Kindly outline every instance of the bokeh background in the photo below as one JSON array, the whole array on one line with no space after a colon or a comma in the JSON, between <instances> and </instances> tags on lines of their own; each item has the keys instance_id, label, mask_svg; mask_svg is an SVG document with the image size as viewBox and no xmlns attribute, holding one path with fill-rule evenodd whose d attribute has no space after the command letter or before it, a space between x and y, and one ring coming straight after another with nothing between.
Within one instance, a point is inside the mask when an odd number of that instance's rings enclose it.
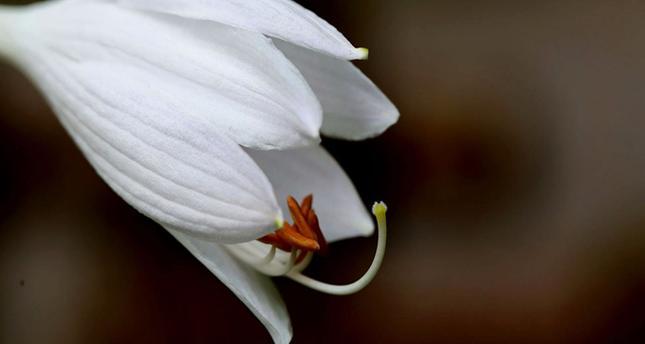
<instances>
[{"instance_id":1,"label":"bokeh background","mask_svg":"<svg viewBox=\"0 0 645 344\"><path fill-rule=\"evenodd\" d=\"M356 45L370 47L371 59L357 64L388 94L401 111L401 121L380 138L358 143L327 140L323 142L352 177L366 204L382 199L388 202L390 226L389 249L380 275L368 289L348 297L325 296L284 279L275 280L288 306L294 326L294 343L627 343L645 340L645 87L645 1L557 1L309 0L300 2L336 26ZM263 327L241 303L164 230L126 205L100 180L70 140L34 87L16 69L0 64L0 341L4 343L199 343L270 342ZM330 256L314 261L310 273L331 282L349 282L367 268L375 245L373 237L334 244Z\"/></svg>"}]
</instances>

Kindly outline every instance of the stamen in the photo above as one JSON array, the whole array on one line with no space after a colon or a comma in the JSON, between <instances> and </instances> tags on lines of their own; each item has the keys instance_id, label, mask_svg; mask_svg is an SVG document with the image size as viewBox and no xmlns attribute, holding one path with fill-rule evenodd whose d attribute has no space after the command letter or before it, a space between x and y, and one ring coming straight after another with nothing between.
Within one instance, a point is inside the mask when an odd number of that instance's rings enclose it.
<instances>
[{"instance_id":1,"label":"stamen","mask_svg":"<svg viewBox=\"0 0 645 344\"><path fill-rule=\"evenodd\" d=\"M320 249L319 244L314 240L304 236L297 231L294 227L289 224L285 222L282 229L276 232L277 236L290 244L294 247L309 251L316 251Z\"/></svg>"},{"instance_id":2,"label":"stamen","mask_svg":"<svg viewBox=\"0 0 645 344\"><path fill-rule=\"evenodd\" d=\"M294 250L291 251L290 257L288 262L285 266L284 269L280 275L285 275L289 273L292 269L294 267L296 258L298 252L299 251L294 249Z\"/></svg>"},{"instance_id":3,"label":"stamen","mask_svg":"<svg viewBox=\"0 0 645 344\"><path fill-rule=\"evenodd\" d=\"M307 215L307 221L309 224L315 235L315 239L316 239L320 246L320 252L324 256L327 252L327 242L325 239L321 229L320 228L318 218L315 210L311 209Z\"/></svg>"},{"instance_id":4,"label":"stamen","mask_svg":"<svg viewBox=\"0 0 645 344\"><path fill-rule=\"evenodd\" d=\"M345 285L337 285L325 283L301 274L311 261L314 253L326 250L327 244L320 228L317 216L312 206L313 198L311 194L302 199L302 207L291 195L287 200L290 212L294 221L293 225L283 221L275 232L266 235L257 241L232 245L227 246L232 254L264 274L271 276L286 276L297 282L316 290L330 294L343 295L354 293L362 289L372 281L381 265L384 257L386 241L386 205L382 202L373 204L372 212L376 218L378 231L378 241L375 256L370 266L365 274L355 282ZM269 252L264 244L271 245Z\"/></svg>"},{"instance_id":5,"label":"stamen","mask_svg":"<svg viewBox=\"0 0 645 344\"><path fill-rule=\"evenodd\" d=\"M296 265L295 261L299 252L299 251L295 249L290 252L288 257L278 257L276 246L271 247L268 252L263 254L262 252L266 252L259 243L243 243L241 244L227 245L227 247L234 256L264 274L271 276L283 276L293 269ZM300 264L298 264L298 268L300 268Z\"/></svg>"},{"instance_id":6,"label":"stamen","mask_svg":"<svg viewBox=\"0 0 645 344\"><path fill-rule=\"evenodd\" d=\"M296 264L292 270L290 271L295 272L301 272L308 267L313 257L313 253L311 252L306 252L306 254L303 259L299 263L296 259Z\"/></svg>"},{"instance_id":7,"label":"stamen","mask_svg":"<svg viewBox=\"0 0 645 344\"><path fill-rule=\"evenodd\" d=\"M274 258L276 253L276 246L272 246L269 253L267 255L264 259L262 264L266 265L267 264L271 263L271 260L272 262Z\"/></svg>"},{"instance_id":8,"label":"stamen","mask_svg":"<svg viewBox=\"0 0 645 344\"><path fill-rule=\"evenodd\" d=\"M258 240L263 243L271 245L289 253L292 249L291 245L287 242L281 238L275 233L271 233L259 239Z\"/></svg>"},{"instance_id":9,"label":"stamen","mask_svg":"<svg viewBox=\"0 0 645 344\"><path fill-rule=\"evenodd\" d=\"M312 253L309 251L302 250L296 259L296 264L300 264L303 261L307 254Z\"/></svg>"},{"instance_id":10,"label":"stamen","mask_svg":"<svg viewBox=\"0 0 645 344\"><path fill-rule=\"evenodd\" d=\"M325 293L337 295L347 295L359 291L368 285L374 278L379 269L384 257L385 251L387 233L386 222L386 214L387 206L382 202L373 204L372 212L376 218L378 230L378 241L375 256L367 272L359 279L352 283L344 285L337 285L321 282L304 275L295 269L286 274L291 279L308 287Z\"/></svg>"},{"instance_id":11,"label":"stamen","mask_svg":"<svg viewBox=\"0 0 645 344\"><path fill-rule=\"evenodd\" d=\"M306 219L308 215L308 214L312 207L313 200L313 196L311 193L303 198L301 207L300 207L302 212L305 217Z\"/></svg>"},{"instance_id":12,"label":"stamen","mask_svg":"<svg viewBox=\"0 0 645 344\"><path fill-rule=\"evenodd\" d=\"M295 225L304 236L315 240L315 235L313 231L310 227L304 214L297 202L291 195L287 199L287 204ZM312 208L310 204L308 208Z\"/></svg>"}]
</instances>

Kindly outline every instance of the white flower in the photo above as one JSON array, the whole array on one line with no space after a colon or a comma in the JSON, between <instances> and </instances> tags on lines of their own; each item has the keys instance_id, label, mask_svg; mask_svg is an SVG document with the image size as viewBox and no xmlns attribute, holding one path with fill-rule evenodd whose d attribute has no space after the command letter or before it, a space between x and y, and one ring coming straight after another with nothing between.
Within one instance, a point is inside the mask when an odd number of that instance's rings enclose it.
<instances>
[{"instance_id":1,"label":"white flower","mask_svg":"<svg viewBox=\"0 0 645 344\"><path fill-rule=\"evenodd\" d=\"M288 0L59 0L23 7L0 7L0 53L23 70L44 93L60 120L100 176L133 207L162 225L238 296L265 325L276 342L288 342L292 334L286 309L267 275L285 275L314 289L341 294L358 290L371 280L382 258L385 236L384 205L374 207L382 230L374 264L362 279L348 286L329 286L300 274L324 239L304 232L302 227L315 226L317 219L310 209L301 210L307 219L294 222L296 234L287 234L282 214L289 212L285 200L288 194L300 198L312 192L316 197L315 206L325 237L331 241L372 234L374 227L351 182L333 159L318 145L320 133L334 137L356 140L378 135L398 120L398 112L388 99L348 59L366 58L367 50L353 47L338 31L309 11ZM261 243L271 237L282 242ZM291 253L275 249L284 244ZM298 246L305 241L313 246Z\"/></svg>"}]
</instances>

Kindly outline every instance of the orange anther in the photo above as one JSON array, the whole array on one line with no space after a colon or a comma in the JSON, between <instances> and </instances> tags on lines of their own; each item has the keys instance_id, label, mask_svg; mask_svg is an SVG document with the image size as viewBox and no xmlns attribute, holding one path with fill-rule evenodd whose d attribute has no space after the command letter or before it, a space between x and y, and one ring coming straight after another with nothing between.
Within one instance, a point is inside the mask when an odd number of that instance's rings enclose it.
<instances>
[{"instance_id":1,"label":"orange anther","mask_svg":"<svg viewBox=\"0 0 645 344\"><path fill-rule=\"evenodd\" d=\"M275 232L264 236L258 240L263 243L272 245L284 251L291 252L295 249L301 251L296 259L296 263L302 261L309 252L316 251L326 252L327 248L327 244L320 228L317 216L312 206L314 196L310 194L303 198L301 207L292 195L287 197L287 204L293 220L294 225L284 222L282 227Z\"/></svg>"},{"instance_id":2,"label":"orange anther","mask_svg":"<svg viewBox=\"0 0 645 344\"><path fill-rule=\"evenodd\" d=\"M308 194L310 195L305 196L302 201L300 206L302 213L306 219L307 217L309 212L312 208L313 196L312 194Z\"/></svg>"},{"instance_id":3,"label":"orange anther","mask_svg":"<svg viewBox=\"0 0 645 344\"><path fill-rule=\"evenodd\" d=\"M298 232L310 239L317 240L314 232L310 227L300 207L297 202L292 196L287 196L287 203L289 210L297 228Z\"/></svg>"},{"instance_id":4,"label":"orange anther","mask_svg":"<svg viewBox=\"0 0 645 344\"><path fill-rule=\"evenodd\" d=\"M307 217L307 221L314 233L317 241L319 244L321 253L324 254L327 252L327 243L321 230L319 224L318 218L315 211L312 208Z\"/></svg>"},{"instance_id":5,"label":"orange anther","mask_svg":"<svg viewBox=\"0 0 645 344\"><path fill-rule=\"evenodd\" d=\"M284 240L290 244L295 248L309 251L317 251L320 249L320 245L314 240L306 237L299 233L294 227L289 224L285 222L282 229L278 230L276 233L280 238Z\"/></svg>"},{"instance_id":6,"label":"orange anther","mask_svg":"<svg viewBox=\"0 0 645 344\"><path fill-rule=\"evenodd\" d=\"M276 233L270 233L259 239L258 240L263 243L275 246L279 249L287 252L291 252L292 250L292 246L287 242L283 239L279 237Z\"/></svg>"}]
</instances>

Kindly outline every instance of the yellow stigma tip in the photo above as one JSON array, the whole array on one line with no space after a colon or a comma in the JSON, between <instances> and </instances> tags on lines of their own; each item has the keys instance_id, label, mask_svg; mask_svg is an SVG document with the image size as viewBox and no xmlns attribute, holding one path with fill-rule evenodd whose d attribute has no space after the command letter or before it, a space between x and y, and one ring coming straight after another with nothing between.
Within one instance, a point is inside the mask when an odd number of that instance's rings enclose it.
<instances>
[{"instance_id":1,"label":"yellow stigma tip","mask_svg":"<svg viewBox=\"0 0 645 344\"><path fill-rule=\"evenodd\" d=\"M387 207L385 203L383 202L375 202L372 208L372 213L376 216L381 216L385 214L387 210Z\"/></svg>"}]
</instances>

